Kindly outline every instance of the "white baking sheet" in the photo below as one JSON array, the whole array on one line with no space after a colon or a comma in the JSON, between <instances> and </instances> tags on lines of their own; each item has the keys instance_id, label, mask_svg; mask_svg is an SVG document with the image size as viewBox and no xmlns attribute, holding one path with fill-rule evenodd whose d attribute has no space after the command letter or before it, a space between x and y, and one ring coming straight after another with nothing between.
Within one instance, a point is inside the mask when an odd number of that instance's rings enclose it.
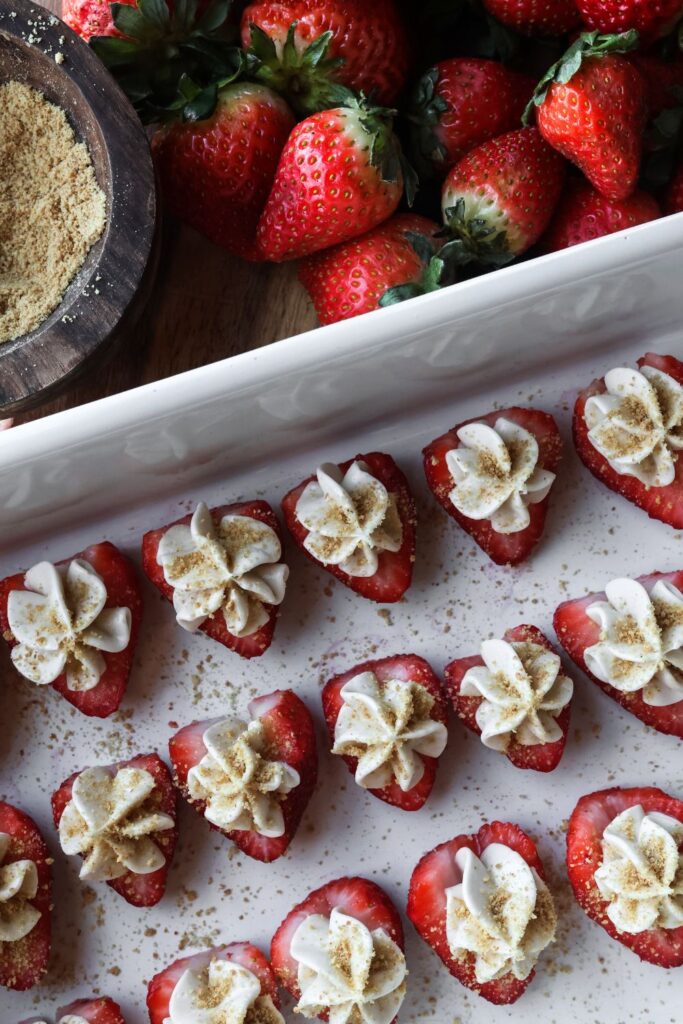
<instances>
[{"instance_id":1,"label":"white baking sheet","mask_svg":"<svg viewBox=\"0 0 683 1024\"><path fill-rule=\"evenodd\" d=\"M420 512L415 581L403 603L382 608L355 596L289 546L292 577L273 646L262 658L247 663L201 635L188 636L175 625L171 607L145 582L146 612L134 672L120 712L104 723L83 717L50 689L38 690L14 675L5 652L0 655L0 719L4 724L0 755L0 793L32 814L41 825L55 858L54 952L49 976L38 990L24 994L0 992L0 1021L9 1024L39 1011L47 1016L72 997L100 992L119 999L129 1024L144 1024L145 981L168 962L215 943L249 939L267 950L271 935L290 907L323 882L346 873L361 873L381 883L404 911L409 875L420 856L440 842L495 818L516 821L537 840L561 917L557 943L542 956L535 981L516 1006L496 1009L458 984L406 923L410 987L400 1018L403 1023L482 1024L492 1021L667 1024L681 1018L683 969L671 973L640 962L584 916L571 897L564 869L564 826L579 795L611 785L657 785L679 796L683 795L683 744L644 727L577 674L570 739L559 769L547 776L516 770L451 718L449 746L441 760L436 787L425 809L413 816L386 806L358 788L340 760L327 753L318 694L327 677L369 657L412 651L427 658L439 672L452 657L476 652L480 640L521 622L535 623L552 637L552 611L561 600L600 588L613 576L683 567L681 535L647 517L594 481L573 453L570 436L571 408L576 391L593 377L648 350L683 354L681 338L666 337L601 352L551 373L527 374L523 382L507 382L501 362L485 388L417 416L388 420L368 431L359 410L357 431L322 449L305 450L306 433L297 438L297 456L217 483L208 479L191 494L160 493L159 500L138 509L132 492L129 511L110 519L36 540L0 556L0 576L47 557L57 560L105 537L137 559L142 532L184 514L199 498L213 504L259 495L274 503L323 459L339 460L376 447L393 453L412 481ZM249 860L183 805L180 816L180 840L166 898L155 909L136 911L104 885L84 886L77 878L79 861L61 855L49 814L49 792L74 770L156 748L165 758L168 737L186 722L242 709L251 696L290 686L306 700L318 723L321 752L319 785L288 856L268 866ZM557 415L567 450L554 491L545 539L529 563L513 570L495 567L433 501L423 479L420 451L424 443L462 419L508 404L532 404Z\"/></svg>"}]
</instances>

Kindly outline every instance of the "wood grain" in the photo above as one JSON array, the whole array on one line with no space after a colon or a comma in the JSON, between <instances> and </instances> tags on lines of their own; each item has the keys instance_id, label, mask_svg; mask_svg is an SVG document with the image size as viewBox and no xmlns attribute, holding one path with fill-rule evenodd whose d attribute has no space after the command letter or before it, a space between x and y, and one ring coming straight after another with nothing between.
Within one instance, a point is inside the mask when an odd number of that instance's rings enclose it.
<instances>
[{"instance_id":1,"label":"wood grain","mask_svg":"<svg viewBox=\"0 0 683 1024\"><path fill-rule=\"evenodd\" d=\"M50 101L60 104L89 150L98 182L107 197L107 230L89 252L82 267L59 306L34 331L0 346L0 407L3 413L31 408L63 390L86 366L96 365L101 352L126 341L128 331L149 295L149 286L153 278L157 215L153 164L142 125L95 54L73 32L66 36L60 22L45 18L32 0L0 0L0 80L14 80L39 89ZM27 42L35 31L40 31L40 47ZM61 65L52 56L63 50Z\"/></svg>"},{"instance_id":2,"label":"wood grain","mask_svg":"<svg viewBox=\"0 0 683 1024\"><path fill-rule=\"evenodd\" d=\"M295 265L247 264L213 245L193 231L167 220L164 227L161 262L156 285L146 311L114 357L85 377L59 398L20 418L22 422L91 401L233 355L312 328L317 321L305 291L297 282ZM62 0L40 0L46 8L60 15Z\"/></svg>"}]
</instances>

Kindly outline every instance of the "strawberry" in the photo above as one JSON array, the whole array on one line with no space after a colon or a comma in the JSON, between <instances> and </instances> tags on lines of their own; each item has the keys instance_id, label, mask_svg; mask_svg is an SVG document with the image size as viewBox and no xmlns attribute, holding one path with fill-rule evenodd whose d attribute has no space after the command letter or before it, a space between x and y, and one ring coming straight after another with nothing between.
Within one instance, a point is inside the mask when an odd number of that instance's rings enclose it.
<instances>
[{"instance_id":1,"label":"strawberry","mask_svg":"<svg viewBox=\"0 0 683 1024\"><path fill-rule=\"evenodd\" d=\"M130 904L137 907L155 906L164 895L169 867L172 860L177 839L177 799L169 770L157 753L138 756L103 768L82 770L71 775L52 795L53 818L65 852L79 852L86 862L80 876L104 881ZM80 794L78 810L72 799L75 781L87 771L87 781ZM145 871L135 871L125 867L125 861L136 855L145 857ZM89 843L92 838L88 820L79 813L85 800L87 817L96 821L98 827L97 838ZM120 770L143 772L134 779L129 775L120 780L117 788L113 783ZM126 803L125 813L116 803L115 798L121 799L122 793ZM109 812L106 822L102 825L103 805ZM150 871L152 859L161 861L160 866ZM60 828L67 807L69 817ZM125 832L125 821L130 818L129 831ZM141 797L133 805L131 794ZM148 784L151 791L145 796Z\"/></svg>"},{"instance_id":2,"label":"strawberry","mask_svg":"<svg viewBox=\"0 0 683 1024\"><path fill-rule=\"evenodd\" d=\"M683 98L683 59L679 58L673 61L665 61L650 53L636 52L629 57L631 61L637 68L641 75L644 86L649 117L653 119L660 115L663 111L680 105Z\"/></svg>"},{"instance_id":3,"label":"strawberry","mask_svg":"<svg viewBox=\"0 0 683 1024\"><path fill-rule=\"evenodd\" d=\"M407 479L391 457L384 453L373 452L355 457L339 465L325 464L318 469L318 480L322 479L328 491L322 491L314 476L308 478L283 497L282 508L286 524L294 540L307 556L361 596L380 603L398 602L411 584L415 547L416 510ZM311 530L302 523L298 504L305 492L307 522L319 526L319 530ZM321 520L319 511L327 516L328 522ZM310 508L312 501L318 508Z\"/></svg>"},{"instance_id":4,"label":"strawberry","mask_svg":"<svg viewBox=\"0 0 683 1024\"><path fill-rule=\"evenodd\" d=\"M108 996L82 999L77 1000L58 1011L58 1021L71 1015L82 1019L90 1024L126 1024L119 1005Z\"/></svg>"},{"instance_id":5,"label":"strawberry","mask_svg":"<svg viewBox=\"0 0 683 1024\"><path fill-rule=\"evenodd\" d=\"M101 641L79 646L92 658L101 659L99 679L95 685L88 679L89 688L72 688L67 675L75 666L67 652L69 640L65 631L62 638L67 667L50 684L58 693L85 715L104 718L116 711L122 701L131 671L143 610L142 594L132 563L110 542L102 542L91 546L68 559L56 563L56 567L69 567L81 561L97 575L106 590L105 609L127 609L129 618L129 638L126 646L117 650L107 650ZM12 632L10 621L15 600L11 594L34 589L26 585L26 574L22 572L0 581L0 630L10 649L16 649L16 665L23 665L19 670L23 676L26 670L20 657L22 651L29 652L35 648L23 641L36 639L22 630L22 643ZM71 629L78 616L88 618L87 608L77 612L73 601L69 608ZM107 618L104 610L94 621L98 624ZM53 651L57 645L51 635L49 651ZM41 563L40 568L48 565L48 572L53 575L48 563ZM75 686L81 686L78 680L71 679ZM68 575L60 573L62 580L68 579ZM111 611L109 615L115 617L118 613ZM112 648L120 644L107 644ZM34 678L33 673L26 678Z\"/></svg>"},{"instance_id":6,"label":"strawberry","mask_svg":"<svg viewBox=\"0 0 683 1024\"><path fill-rule=\"evenodd\" d=\"M358 922L372 934L372 939L379 935L391 941L392 959L397 956L395 947L402 951L404 947L403 929L399 913L386 893L375 882L359 877L343 877L324 885L312 892L288 914L275 933L271 943L271 964L279 982L297 1001L302 997L299 962L292 952L293 941L299 928L310 918L323 918L328 923L332 917L341 914ZM347 1020L357 1019L352 1010ZM388 996L387 986L382 991ZM327 1019L326 1013L320 1019Z\"/></svg>"},{"instance_id":7,"label":"strawberry","mask_svg":"<svg viewBox=\"0 0 683 1024\"><path fill-rule=\"evenodd\" d=\"M683 212L683 163L681 163L677 169L667 191L665 202L665 212L668 214Z\"/></svg>"},{"instance_id":8,"label":"strawberry","mask_svg":"<svg viewBox=\"0 0 683 1024\"><path fill-rule=\"evenodd\" d=\"M249 260L261 259L256 243L256 229L271 188L280 156L295 122L291 111L284 100L264 84L241 82L227 85L219 91L215 108L210 116L199 120L170 122L154 135L152 146L166 205L172 214L227 250Z\"/></svg>"},{"instance_id":9,"label":"strawberry","mask_svg":"<svg viewBox=\"0 0 683 1024\"><path fill-rule=\"evenodd\" d=\"M593 32L581 35L540 81L526 115L528 120L535 105L538 128L545 140L565 157L577 165L592 185L608 199L618 201L625 199L635 190L639 172L647 110L643 78L625 55L637 45L637 33L631 32L616 36L603 36Z\"/></svg>"},{"instance_id":10,"label":"strawberry","mask_svg":"<svg viewBox=\"0 0 683 1024\"><path fill-rule=\"evenodd\" d=\"M400 147L392 129L390 112L350 98L347 105L319 112L301 121L291 133L279 161L271 191L259 222L257 236L262 258L277 261L300 258L364 234L391 216L399 204L405 181L409 202L415 186L411 174L403 169Z\"/></svg>"},{"instance_id":11,"label":"strawberry","mask_svg":"<svg viewBox=\"0 0 683 1024\"><path fill-rule=\"evenodd\" d=\"M627 467L629 472L618 472L591 441L589 425L586 420L587 403L591 397L604 394L607 390L607 381L603 378L595 381L580 393L575 404L573 422L574 441L579 456L592 474L609 488L644 510L651 518L660 520L679 530L683 527L683 460L678 458L677 432L680 428L681 411L675 404L668 408L666 400L662 399L665 407L653 414L665 417L669 434L665 434L663 419L658 427L652 424L652 437L639 427L636 432L642 447L643 465L647 466L657 450L667 455L670 465L670 474L662 479L670 481L663 485L643 482L632 474L634 467ZM665 374L683 386L683 362L671 356L648 353L638 360L638 369L650 367ZM639 401L634 408L643 413L645 424L649 419L649 414ZM618 393L608 400L613 405L619 397ZM627 414L632 400L627 398L625 408ZM660 407L660 399L655 404Z\"/></svg>"},{"instance_id":12,"label":"strawberry","mask_svg":"<svg viewBox=\"0 0 683 1024\"><path fill-rule=\"evenodd\" d=\"M421 173L443 178L449 169L475 147L517 127L534 88L533 80L525 75L509 70L496 61L471 58L452 58L436 65L424 73L414 90L408 112L412 135L412 150Z\"/></svg>"},{"instance_id":13,"label":"strawberry","mask_svg":"<svg viewBox=\"0 0 683 1024\"><path fill-rule=\"evenodd\" d=\"M553 252L633 227L659 218L661 214L659 203L648 193L639 189L622 201L611 201L582 179L571 179L547 231L541 240L541 251L546 253Z\"/></svg>"},{"instance_id":14,"label":"strawberry","mask_svg":"<svg viewBox=\"0 0 683 1024\"><path fill-rule=\"evenodd\" d=\"M434 250L433 238L439 228L434 222L415 214L398 214L365 235L303 259L299 267L299 279L308 291L321 324L327 324L350 318L373 310L384 304L382 299L390 289L411 285L418 291L426 268ZM414 243L416 235L424 241L424 253Z\"/></svg>"},{"instance_id":15,"label":"strawberry","mask_svg":"<svg viewBox=\"0 0 683 1024\"><path fill-rule=\"evenodd\" d=\"M343 736L349 746L362 748L367 766L364 775L378 774L377 753L382 744L391 743L388 765L390 780L380 787L368 786L366 782L359 782L374 796L403 810L416 811L424 805L433 787L439 757L445 747L447 738L447 715L440 681L428 663L418 656L410 654L367 661L327 681L322 693L323 709L333 750L338 745L343 746ZM367 734L372 721L369 710L377 703L367 695L378 685L389 686L390 697L385 706L384 721L376 721L377 739L373 747L368 741ZM401 727L403 735L412 733L422 739L422 744L399 743L395 718L402 714L401 689L394 680L403 685L403 692L412 693L408 698L410 711ZM350 712L354 705L346 700L342 688L367 673L372 677L355 700L355 715ZM405 789L395 774L397 765L408 775L410 768L419 778ZM356 774L360 757L345 755L340 751L350 772ZM337 736L338 720L342 710L347 719ZM433 753L421 750L420 746L429 747ZM389 722L393 730L392 734L387 732ZM428 707L423 707L426 698ZM387 764L386 759L379 764Z\"/></svg>"},{"instance_id":16,"label":"strawberry","mask_svg":"<svg viewBox=\"0 0 683 1024\"><path fill-rule=\"evenodd\" d=\"M234 572L239 564L236 560L244 561L244 552L237 549L228 554L232 560L222 578L214 581L217 588L223 583L223 594L214 611L206 617L199 616L196 621L189 621L178 611L178 618L189 631L199 630L244 658L258 657L264 653L271 644L278 615L277 598L282 598L288 571L281 561L282 536L279 524L269 504L260 500L221 506L208 510L215 532L226 516L252 519L269 527L272 532L269 539L277 560L268 561L269 556L264 555L262 563L254 567L252 558L245 567L252 570L245 574L244 587L239 584L240 577ZM143 571L160 592L178 608L183 592L176 596L176 588L167 581L165 567L159 562L159 553L163 538L175 527L191 525L206 507L202 505L195 512L161 528L150 531L144 535L142 546ZM231 631L226 617L236 601L246 601L250 611L243 629L239 629L240 636ZM258 620L251 621L255 609L265 621L257 626ZM235 542L239 542L238 526L239 520L234 533ZM205 572L215 572L215 568L207 564ZM257 571L260 575L259 580L252 580ZM273 599L271 604L266 597Z\"/></svg>"},{"instance_id":17,"label":"strawberry","mask_svg":"<svg viewBox=\"0 0 683 1024\"><path fill-rule=\"evenodd\" d=\"M549 503L549 490L561 457L562 443L556 423L550 414L537 410L512 407L465 421L432 442L423 450L424 468L428 485L444 509L466 531L494 562L501 565L516 565L525 560L542 535ZM475 492L469 482L461 500L458 495L457 484L448 463L454 459L449 453L462 449L464 444L458 433L470 424L483 424L498 431L497 423L501 420L511 423L512 427L503 427L504 432L511 432L525 440L525 449L532 456L536 445L538 456L535 470L529 475L529 463L524 471L526 478L522 484L519 474L523 459L517 468L511 461L507 467L503 449L497 459L501 457L499 481L505 480L510 496L494 512L489 501L492 497L498 500L503 498L503 493L497 494L497 487L489 494L476 488L476 473L473 477ZM469 497L483 498L488 507L477 510L478 517L488 510L494 516L503 515L505 521L498 522L498 529L494 528L493 518L475 518L459 510L454 503L453 496L471 511ZM510 502L514 503L519 518L516 524L506 520L505 510L510 507ZM489 479L488 486L494 488L495 480ZM469 459L470 447L464 459ZM521 459L521 448L516 457ZM512 486L518 480L517 489Z\"/></svg>"},{"instance_id":18,"label":"strawberry","mask_svg":"<svg viewBox=\"0 0 683 1024\"><path fill-rule=\"evenodd\" d=\"M496 266L504 264L525 252L537 241L547 227L559 199L564 179L564 162L533 128L522 128L502 135L475 148L452 168L445 180L442 192L442 210L444 221L462 254L463 261L471 260Z\"/></svg>"},{"instance_id":19,"label":"strawberry","mask_svg":"<svg viewBox=\"0 0 683 1024\"><path fill-rule=\"evenodd\" d=\"M385 105L393 104L401 91L408 71L410 57L407 31L394 0L375 0L371 5L362 0L255 0L244 9L241 22L242 45L246 50L254 43L254 26L274 44L273 69L285 89L306 90L307 84L302 82L296 57L329 32L329 47L326 55L335 63L333 78L355 92L371 96L374 102ZM294 29L290 45L295 52L288 54L287 39L292 25ZM312 70L314 80L317 70L315 66ZM288 75L290 63L294 65Z\"/></svg>"},{"instance_id":20,"label":"strawberry","mask_svg":"<svg viewBox=\"0 0 683 1024\"><path fill-rule=\"evenodd\" d=\"M250 718L249 732L257 732L256 747L262 749L263 759L257 754L254 763L250 762L236 784L234 774L228 774L227 768L234 766L234 759L207 756L207 746L204 738L208 729L222 723L233 726L231 737L244 736L246 725L233 719L218 719L194 723L180 730L168 743L174 774L174 780L184 797L211 823L211 827L227 836L245 853L263 862L271 862L284 854L295 834L315 786L317 775L317 757L314 723L304 702L292 690L283 690L252 700L248 706ZM241 798L240 805L231 810L230 821L245 815L244 794L248 784L259 764L267 769L272 762L281 762L293 769L293 777L287 781L288 792L275 800L283 816L278 828L270 830L269 836L255 829L225 828L216 823L225 815L225 797L228 792L235 804ZM205 759L206 774L201 782L188 782L188 773ZM256 790L255 798L263 802L270 790ZM216 785L216 772L221 772L222 789ZM210 806L210 800L218 792L215 809ZM246 800L246 813L251 816L252 805ZM197 789L208 796L208 801L196 795ZM212 743L212 754L216 747L215 739Z\"/></svg>"},{"instance_id":21,"label":"strawberry","mask_svg":"<svg viewBox=\"0 0 683 1024\"><path fill-rule=\"evenodd\" d=\"M14 898L4 904L9 914L1 918L2 930L0 937L0 985L13 990L24 991L39 983L47 970L51 944L51 859L48 849L36 824L26 813L0 800L0 875L4 889L11 890ZM11 937L8 930L13 921L10 912L15 908L26 916L20 936ZM28 862L12 871L10 866L18 862ZM17 871L21 872L20 876L11 878Z\"/></svg>"},{"instance_id":22,"label":"strawberry","mask_svg":"<svg viewBox=\"0 0 683 1024\"><path fill-rule=\"evenodd\" d=\"M495 743L499 736L499 729L492 730L493 739L486 743L496 750L502 750L515 767L544 772L554 771L562 758L568 734L571 709L572 683L564 673L554 647L540 630L532 625L521 625L506 631L503 638L509 644L535 645L552 653L557 664L542 668L536 661L535 674L529 673L532 679L543 681L543 670L552 688L546 691L541 707L545 712L545 719L542 723L546 730L559 731L557 739L534 743L535 733L526 736L532 742L520 743L518 731L513 731L507 743ZM491 715L479 710L485 702L481 694L463 694L463 681L470 669L486 665L482 656L457 658L445 667L446 688L458 716L471 731L481 736L483 726L491 722ZM553 708L552 723L548 721L548 708ZM528 716L521 724L529 724ZM500 724L495 718L493 724Z\"/></svg>"},{"instance_id":23,"label":"strawberry","mask_svg":"<svg viewBox=\"0 0 683 1024\"><path fill-rule=\"evenodd\" d=\"M623 789L616 787L582 796L570 817L567 838L567 868L574 895L585 913L613 938L632 950L643 960L665 968L683 966L683 927L647 927L639 931L626 931L616 925L613 919L620 908L612 892L609 899L600 890L605 888L604 877L605 852L608 847L614 858L616 844L605 842L605 829L618 836L628 835L632 842L636 838L628 809L640 808L633 813L635 822L642 818L642 813L661 823L661 816L667 816L667 831L677 830L674 822L681 822L678 839L679 855L683 838L683 802L654 787ZM655 886L650 874L661 869L662 861L653 858L648 867L647 883L651 893L661 897L669 886ZM623 870L630 872L630 886L636 885L643 860L647 862L641 853L641 861L629 858ZM614 821L625 812L627 828ZM619 837L617 850L624 850L624 840ZM636 900L629 899L630 909L638 905ZM646 898L638 907L641 912L648 902ZM667 840L661 833L652 840Z\"/></svg>"},{"instance_id":24,"label":"strawberry","mask_svg":"<svg viewBox=\"0 0 683 1024\"><path fill-rule=\"evenodd\" d=\"M683 738L683 699L663 705L645 702L645 689L620 690L599 678L590 670L585 653L601 640L602 635L600 623L586 613L590 606L607 600L607 595L603 592L565 602L558 607L554 616L554 628L561 645L582 671L610 697L646 724L661 732ZM660 579L678 589L683 589L683 570L666 574L655 573L637 578L637 582L643 585L648 594ZM620 662L624 667L628 662Z\"/></svg>"},{"instance_id":25,"label":"strawberry","mask_svg":"<svg viewBox=\"0 0 683 1024\"><path fill-rule=\"evenodd\" d=\"M454 977L464 985L493 1004L510 1004L519 999L535 975L534 968L523 978L519 978L510 970L489 981L478 982L475 972L475 958L472 952L458 950L455 956L448 939L447 917L448 891L462 882L463 872L456 859L459 850L468 849L480 859L489 845L496 844L507 847L519 855L533 870L543 884L544 872L535 844L516 824L494 822L484 824L475 835L461 835L441 844L421 858L411 877L407 910L410 919L421 937L440 958ZM541 917L551 923L554 916L552 899L543 885L539 892L545 896L542 906L537 903L536 910L537 927Z\"/></svg>"},{"instance_id":26,"label":"strawberry","mask_svg":"<svg viewBox=\"0 0 683 1024\"><path fill-rule=\"evenodd\" d=\"M147 1005L151 1024L164 1024L170 1018L170 1006L173 993L181 979L189 972L199 980L211 979L210 966L223 961L236 966L242 989L251 982L255 992L249 1005L255 1012L247 1014L247 1019L260 1020L275 1024L274 1010L280 1006L275 978L267 959L258 948L247 942L236 942L209 949L178 960L155 975L148 984ZM203 1013L200 1002L189 1010L196 1009ZM231 975L219 977L226 984ZM263 1016L258 1016L258 1010L263 1010Z\"/></svg>"},{"instance_id":27,"label":"strawberry","mask_svg":"<svg viewBox=\"0 0 683 1024\"><path fill-rule=\"evenodd\" d=\"M580 19L576 0L483 0L487 11L505 25L525 35L552 36L565 34L577 25Z\"/></svg>"},{"instance_id":28,"label":"strawberry","mask_svg":"<svg viewBox=\"0 0 683 1024\"><path fill-rule=\"evenodd\" d=\"M62 19L72 30L87 40L94 36L120 36L121 34L115 27L111 10L111 0L62 0ZM137 0L121 0L122 5L137 8Z\"/></svg>"},{"instance_id":29,"label":"strawberry","mask_svg":"<svg viewBox=\"0 0 683 1024\"><path fill-rule=\"evenodd\" d=\"M651 42L669 33L683 16L683 0L606 0L575 0L586 26L604 33L618 33L630 30L636 30L644 41Z\"/></svg>"}]
</instances>

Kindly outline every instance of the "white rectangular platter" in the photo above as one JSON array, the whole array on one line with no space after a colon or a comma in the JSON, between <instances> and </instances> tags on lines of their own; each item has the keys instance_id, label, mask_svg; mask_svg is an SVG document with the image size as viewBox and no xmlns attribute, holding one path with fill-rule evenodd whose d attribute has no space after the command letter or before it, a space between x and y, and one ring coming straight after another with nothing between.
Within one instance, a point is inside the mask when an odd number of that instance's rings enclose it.
<instances>
[{"instance_id":1,"label":"white rectangular platter","mask_svg":"<svg viewBox=\"0 0 683 1024\"><path fill-rule=\"evenodd\" d=\"M485 310L481 288L455 290L449 304L431 297L304 337L0 436L0 578L46 557L56 561L97 540L110 539L138 561L142 533L181 516L200 498L213 505L259 495L277 507L281 495L320 464L379 448L393 454L410 479L420 510L415 580L403 603L382 608L355 596L288 546L292 575L273 646L262 658L246 663L202 635L188 636L175 625L171 607L145 582L145 618L133 675L120 711L105 722L84 718L51 690L34 688L14 674L5 651L0 653L0 796L32 813L44 831L55 860L54 954L48 978L34 993L0 993L0 1022L8 1024L40 1012L50 1021L57 1007L82 994L109 994L121 1003L128 1024L145 1024L145 981L173 959L219 942L248 939L267 950L271 935L292 905L321 883L346 873L364 874L382 884L403 912L411 870L423 853L457 833L476 831L485 820L514 820L536 838L561 915L557 943L541 957L536 979L517 1005L496 1009L456 983L405 920L410 977L402 1024L487 1024L491 1021L668 1024L681 1018L683 975L643 964L588 920L573 902L564 870L564 827L579 795L610 785L655 785L683 795L683 750L679 740L650 731L578 675L569 743L559 769L547 776L516 770L451 719L449 745L440 763L436 788L424 809L413 816L386 806L358 788L342 763L327 752L320 703L320 688L328 677L370 657L411 651L427 658L438 672L455 656L476 653L480 640L524 621L536 624L552 637L552 613L559 601L601 588L612 577L683 567L682 537L595 483L572 451L570 425L574 393L593 378L650 350L681 355L680 226L666 253L639 245L619 276L600 273L600 242L579 252L573 280L556 273L553 259L503 272L489 283ZM83 886L76 863L60 854L50 816L49 794L71 771L154 749L167 756L166 743L180 724L242 709L252 696L291 686L306 700L317 721L321 753L319 784L293 845L284 859L265 866L238 853L189 808L181 808L179 845L166 898L153 910L136 911L104 885ZM544 539L529 563L516 569L495 567L437 506L425 487L420 456L422 445L463 419L511 404L534 405L557 416L566 446Z\"/></svg>"}]
</instances>

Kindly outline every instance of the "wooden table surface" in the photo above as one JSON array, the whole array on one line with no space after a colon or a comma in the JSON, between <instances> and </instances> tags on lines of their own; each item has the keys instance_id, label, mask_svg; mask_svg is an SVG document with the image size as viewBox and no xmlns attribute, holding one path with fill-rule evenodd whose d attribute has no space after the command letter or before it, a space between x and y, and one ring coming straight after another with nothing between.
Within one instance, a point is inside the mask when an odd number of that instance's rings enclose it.
<instances>
[{"instance_id":1,"label":"wooden table surface","mask_svg":"<svg viewBox=\"0 0 683 1024\"><path fill-rule=\"evenodd\" d=\"M316 325L315 315L305 292L298 282L294 265L247 264L216 247L196 233L167 219L165 223L161 263L153 296L141 320L115 358L74 383L62 396L16 419L22 422L78 405L230 356L312 328ZM61 0L37 0L56 14L60 14Z\"/></svg>"}]
</instances>

